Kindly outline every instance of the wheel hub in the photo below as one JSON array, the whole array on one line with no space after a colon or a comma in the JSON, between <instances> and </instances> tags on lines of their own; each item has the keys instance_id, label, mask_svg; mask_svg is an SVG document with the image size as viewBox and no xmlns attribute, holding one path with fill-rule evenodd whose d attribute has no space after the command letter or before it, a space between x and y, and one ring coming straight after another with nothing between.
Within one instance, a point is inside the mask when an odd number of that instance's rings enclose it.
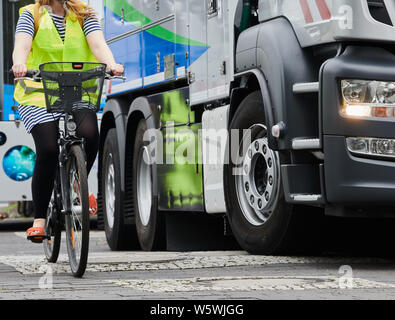
<instances>
[{"instance_id":1,"label":"wheel hub","mask_svg":"<svg viewBox=\"0 0 395 320\"><path fill-rule=\"evenodd\" d=\"M105 187L106 210L106 214L108 226L112 229L114 224L115 206L115 175L113 158L111 154L110 153L107 161L107 165Z\"/></svg>"},{"instance_id":2,"label":"wheel hub","mask_svg":"<svg viewBox=\"0 0 395 320\"><path fill-rule=\"evenodd\" d=\"M273 182L276 174L274 169L273 162L274 154L267 146L267 139L263 138L256 141L251 144L247 152L247 155L244 159L244 165L243 184L246 197L250 200L249 203L252 208L257 211L263 211L268 207L273 191Z\"/></svg>"},{"instance_id":3,"label":"wheel hub","mask_svg":"<svg viewBox=\"0 0 395 320\"><path fill-rule=\"evenodd\" d=\"M151 161L150 153L148 147L144 146L140 151L138 166L137 181L137 191L139 214L141 222L144 226L148 225L150 219L152 203L152 190L151 173L151 169L150 165Z\"/></svg>"},{"instance_id":4,"label":"wheel hub","mask_svg":"<svg viewBox=\"0 0 395 320\"><path fill-rule=\"evenodd\" d=\"M248 147L242 162L242 174L238 175L235 180L239 203L245 217L250 223L256 226L264 224L269 218L277 201L279 185L279 162L277 153L271 150L268 145L267 136L259 138L256 138Z\"/></svg>"}]
</instances>

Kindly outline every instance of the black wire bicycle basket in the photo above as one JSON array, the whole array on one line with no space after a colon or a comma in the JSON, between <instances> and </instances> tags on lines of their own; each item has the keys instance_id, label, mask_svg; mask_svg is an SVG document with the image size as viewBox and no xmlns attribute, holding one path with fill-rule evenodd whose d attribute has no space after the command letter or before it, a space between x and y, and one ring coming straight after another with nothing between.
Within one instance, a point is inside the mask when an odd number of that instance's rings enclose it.
<instances>
[{"instance_id":1,"label":"black wire bicycle basket","mask_svg":"<svg viewBox=\"0 0 395 320\"><path fill-rule=\"evenodd\" d=\"M45 97L46 101L47 111L51 113L57 112L64 113L71 113L78 110L90 110L98 112L100 108L101 99L105 77L106 65L99 63L83 62L79 63L73 62L52 62L40 64L40 71L43 84Z\"/></svg>"}]
</instances>

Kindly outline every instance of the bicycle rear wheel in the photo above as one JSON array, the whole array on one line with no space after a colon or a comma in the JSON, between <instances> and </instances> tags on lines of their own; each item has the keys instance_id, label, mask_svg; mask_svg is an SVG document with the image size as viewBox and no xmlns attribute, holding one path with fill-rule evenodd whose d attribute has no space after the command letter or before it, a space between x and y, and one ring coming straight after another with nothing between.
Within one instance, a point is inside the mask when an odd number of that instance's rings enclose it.
<instances>
[{"instance_id":1,"label":"bicycle rear wheel","mask_svg":"<svg viewBox=\"0 0 395 320\"><path fill-rule=\"evenodd\" d=\"M45 228L45 233L51 237L50 239L45 239L43 242L44 252L48 261L52 263L56 263L58 258L60 248L61 238L61 230L62 226L61 219L61 202L59 197L58 186L57 180L55 182L54 189L52 195L47 212L47 216Z\"/></svg>"},{"instance_id":2,"label":"bicycle rear wheel","mask_svg":"<svg viewBox=\"0 0 395 320\"><path fill-rule=\"evenodd\" d=\"M69 188L69 201L71 212L66 214L65 219L66 237L67 249L72 272L75 277L82 277L85 271L87 263L89 246L89 199L87 173L85 159L81 146L74 144L71 148L66 168L68 176L68 184L65 186Z\"/></svg>"}]
</instances>

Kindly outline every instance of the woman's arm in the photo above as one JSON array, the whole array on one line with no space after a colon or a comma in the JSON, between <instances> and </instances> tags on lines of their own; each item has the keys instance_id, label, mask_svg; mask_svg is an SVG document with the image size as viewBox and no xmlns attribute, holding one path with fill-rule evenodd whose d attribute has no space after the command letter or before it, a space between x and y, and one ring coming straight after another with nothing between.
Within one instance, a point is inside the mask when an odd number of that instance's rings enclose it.
<instances>
[{"instance_id":1,"label":"woman's arm","mask_svg":"<svg viewBox=\"0 0 395 320\"><path fill-rule=\"evenodd\" d=\"M12 68L15 78L23 77L26 75L27 69L26 63L31 50L33 38L29 35L25 33L17 33L15 36L15 42L13 54L13 66Z\"/></svg>"},{"instance_id":2,"label":"woman's arm","mask_svg":"<svg viewBox=\"0 0 395 320\"><path fill-rule=\"evenodd\" d=\"M107 64L107 68L111 70L114 74L118 76L122 75L124 71L124 67L121 65L116 63L113 55L105 40L104 35L102 31L95 31L88 34L86 38L89 45L93 54L99 62Z\"/></svg>"}]
</instances>

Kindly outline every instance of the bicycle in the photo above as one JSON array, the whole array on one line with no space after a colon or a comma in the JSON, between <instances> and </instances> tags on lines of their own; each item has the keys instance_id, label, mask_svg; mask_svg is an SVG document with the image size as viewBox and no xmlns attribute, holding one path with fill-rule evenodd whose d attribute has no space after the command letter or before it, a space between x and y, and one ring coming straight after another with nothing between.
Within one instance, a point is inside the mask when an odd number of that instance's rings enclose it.
<instances>
[{"instance_id":1,"label":"bicycle","mask_svg":"<svg viewBox=\"0 0 395 320\"><path fill-rule=\"evenodd\" d=\"M113 76L111 72L106 72L106 64L94 63L53 62L40 65L39 70L28 70L26 76L14 80L28 80L36 82L42 81L46 100L47 112L60 112L65 114L63 131L59 125L59 145L60 151L57 171L54 183L54 188L47 212L45 231L46 236L43 241L44 251L48 262L56 263L59 255L62 229L65 228L67 249L72 274L76 277L82 277L85 272L87 264L89 247L89 233L90 229L88 177L85 158L84 141L76 136L77 126L73 119L73 112L82 110L99 111L104 81L106 79L126 79L119 76Z\"/></svg>"}]
</instances>

